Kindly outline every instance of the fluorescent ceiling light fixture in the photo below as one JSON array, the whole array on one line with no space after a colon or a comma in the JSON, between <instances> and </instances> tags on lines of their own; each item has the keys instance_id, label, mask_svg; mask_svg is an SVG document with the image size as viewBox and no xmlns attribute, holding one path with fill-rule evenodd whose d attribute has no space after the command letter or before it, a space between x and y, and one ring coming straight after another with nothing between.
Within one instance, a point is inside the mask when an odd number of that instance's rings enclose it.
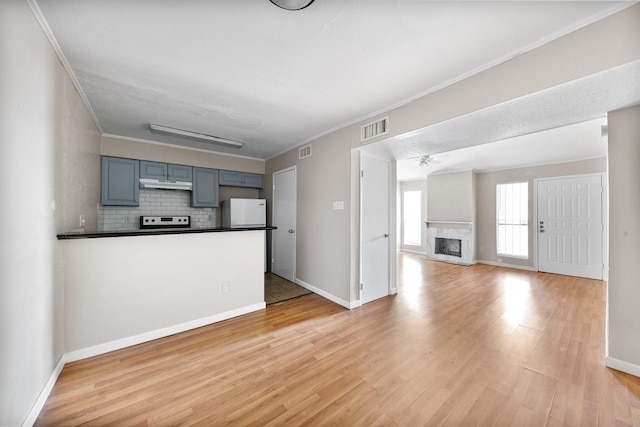
<instances>
[{"instance_id":1,"label":"fluorescent ceiling light fixture","mask_svg":"<svg viewBox=\"0 0 640 427\"><path fill-rule=\"evenodd\" d=\"M305 8L311 4L315 0L269 0L274 4L279 7L288 10L300 10Z\"/></svg>"},{"instance_id":2,"label":"fluorescent ceiling light fixture","mask_svg":"<svg viewBox=\"0 0 640 427\"><path fill-rule=\"evenodd\" d=\"M212 143L233 148L242 148L245 144L242 142L236 141L216 136L199 133L160 125L150 124L150 131L152 132L174 136L184 137L204 142Z\"/></svg>"}]
</instances>

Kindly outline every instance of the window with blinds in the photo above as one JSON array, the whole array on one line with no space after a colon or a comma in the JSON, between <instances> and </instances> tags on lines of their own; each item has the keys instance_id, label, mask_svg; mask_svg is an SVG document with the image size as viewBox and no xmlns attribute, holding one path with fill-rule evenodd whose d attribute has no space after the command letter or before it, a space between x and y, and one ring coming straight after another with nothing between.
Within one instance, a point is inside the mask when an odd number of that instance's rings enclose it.
<instances>
[{"instance_id":1,"label":"window with blinds","mask_svg":"<svg viewBox=\"0 0 640 427\"><path fill-rule=\"evenodd\" d=\"M528 258L528 182L518 183L498 184L496 189L497 201L497 249L498 255L523 258Z\"/></svg>"}]
</instances>

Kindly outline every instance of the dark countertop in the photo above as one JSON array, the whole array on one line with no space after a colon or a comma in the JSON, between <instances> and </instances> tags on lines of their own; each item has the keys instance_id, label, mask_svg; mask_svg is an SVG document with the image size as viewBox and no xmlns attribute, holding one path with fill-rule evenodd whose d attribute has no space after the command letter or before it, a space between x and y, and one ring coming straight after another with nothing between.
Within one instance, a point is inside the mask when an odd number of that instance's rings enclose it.
<instances>
[{"instance_id":1,"label":"dark countertop","mask_svg":"<svg viewBox=\"0 0 640 427\"><path fill-rule=\"evenodd\" d=\"M265 227L247 228L179 228L132 230L114 231L72 232L62 233L57 235L57 239L63 240L97 238L118 237L144 236L153 235L189 234L224 232L233 232L248 231L265 230L267 231L276 229L276 227L270 226Z\"/></svg>"}]
</instances>

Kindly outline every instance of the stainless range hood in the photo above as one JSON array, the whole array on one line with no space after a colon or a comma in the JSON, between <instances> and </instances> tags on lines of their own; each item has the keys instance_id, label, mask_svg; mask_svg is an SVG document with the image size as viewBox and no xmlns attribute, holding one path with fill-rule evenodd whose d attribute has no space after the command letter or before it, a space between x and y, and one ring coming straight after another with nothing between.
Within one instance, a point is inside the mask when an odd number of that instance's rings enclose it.
<instances>
[{"instance_id":1,"label":"stainless range hood","mask_svg":"<svg viewBox=\"0 0 640 427\"><path fill-rule=\"evenodd\" d=\"M141 189L158 189L177 190L192 191L192 182L177 181L154 179L144 178L140 178L139 184Z\"/></svg>"}]
</instances>

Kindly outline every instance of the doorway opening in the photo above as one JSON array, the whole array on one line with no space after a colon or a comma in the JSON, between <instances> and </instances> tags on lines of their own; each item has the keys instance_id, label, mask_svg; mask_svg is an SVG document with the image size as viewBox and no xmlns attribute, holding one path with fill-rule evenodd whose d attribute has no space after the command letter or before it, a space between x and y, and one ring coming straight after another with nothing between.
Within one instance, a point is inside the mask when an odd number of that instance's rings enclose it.
<instances>
[{"instance_id":1,"label":"doorway opening","mask_svg":"<svg viewBox=\"0 0 640 427\"><path fill-rule=\"evenodd\" d=\"M313 293L311 291L268 271L265 276L264 298L267 305L283 302L295 298Z\"/></svg>"}]
</instances>

